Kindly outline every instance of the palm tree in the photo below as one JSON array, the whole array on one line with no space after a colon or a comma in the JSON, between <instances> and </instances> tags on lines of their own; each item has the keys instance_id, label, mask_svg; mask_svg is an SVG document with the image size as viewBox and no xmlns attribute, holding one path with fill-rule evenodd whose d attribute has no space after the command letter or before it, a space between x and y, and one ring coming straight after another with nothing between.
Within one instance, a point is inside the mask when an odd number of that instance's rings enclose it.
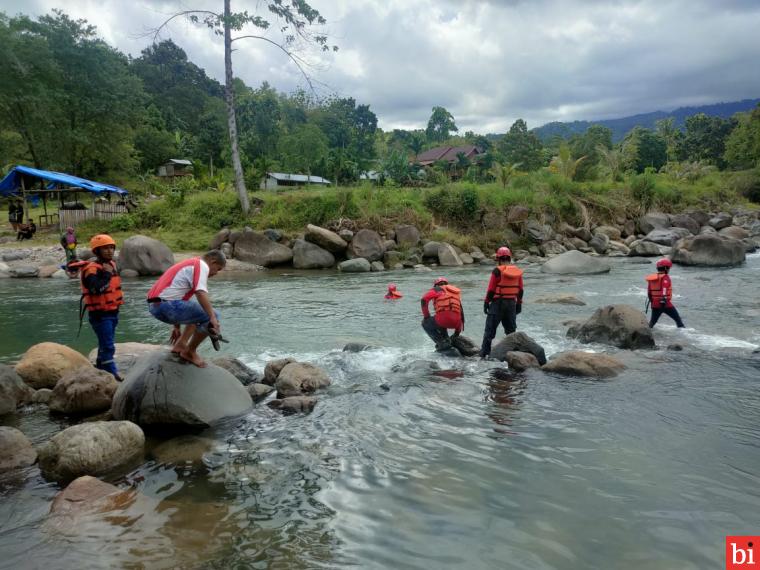
<instances>
[{"instance_id":1,"label":"palm tree","mask_svg":"<svg viewBox=\"0 0 760 570\"><path fill-rule=\"evenodd\" d=\"M550 171L561 175L569 180L573 180L578 166L582 162L588 157L584 156L577 159L572 158L570 147L564 143L559 146L558 155L552 158L549 167Z\"/></svg>"},{"instance_id":2,"label":"palm tree","mask_svg":"<svg viewBox=\"0 0 760 570\"><path fill-rule=\"evenodd\" d=\"M620 175L622 168L622 155L620 149L610 149L602 145L598 145L596 149L599 154L602 161L613 182L617 181Z\"/></svg>"},{"instance_id":3,"label":"palm tree","mask_svg":"<svg viewBox=\"0 0 760 570\"><path fill-rule=\"evenodd\" d=\"M501 184L504 189L506 188L513 177L517 174L517 170L522 163L516 163L512 164L508 163L504 164L495 163L492 167L490 171L495 180Z\"/></svg>"}]
</instances>

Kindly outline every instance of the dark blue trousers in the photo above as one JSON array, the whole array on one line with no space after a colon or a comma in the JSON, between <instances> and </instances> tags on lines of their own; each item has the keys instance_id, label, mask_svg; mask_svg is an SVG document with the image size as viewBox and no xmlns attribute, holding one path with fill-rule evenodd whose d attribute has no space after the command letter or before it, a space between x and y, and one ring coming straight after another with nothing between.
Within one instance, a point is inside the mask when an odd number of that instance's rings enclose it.
<instances>
[{"instance_id":1,"label":"dark blue trousers","mask_svg":"<svg viewBox=\"0 0 760 570\"><path fill-rule=\"evenodd\" d=\"M684 324L676 308L675 307L667 308L664 307L660 308L656 308L652 307L652 313L650 318L649 327L651 328L655 326L660 317L663 313L667 315L674 320L678 328L684 328Z\"/></svg>"},{"instance_id":2,"label":"dark blue trousers","mask_svg":"<svg viewBox=\"0 0 760 570\"><path fill-rule=\"evenodd\" d=\"M98 339L98 352L96 362L96 368L104 370L118 377L118 373L114 359L115 349L114 338L115 340L115 332L118 322L118 311L102 312L96 312L94 311L89 314L89 321Z\"/></svg>"}]
</instances>

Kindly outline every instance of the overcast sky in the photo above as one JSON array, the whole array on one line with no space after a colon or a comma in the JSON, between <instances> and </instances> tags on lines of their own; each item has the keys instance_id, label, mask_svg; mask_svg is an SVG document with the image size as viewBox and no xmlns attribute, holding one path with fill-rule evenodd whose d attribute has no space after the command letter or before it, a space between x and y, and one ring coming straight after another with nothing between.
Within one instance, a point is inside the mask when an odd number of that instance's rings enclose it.
<instances>
[{"instance_id":1,"label":"overcast sky","mask_svg":"<svg viewBox=\"0 0 760 570\"><path fill-rule=\"evenodd\" d=\"M760 97L760 0L479 0L311 0L328 20L327 32L340 49L336 54L312 56L318 64L313 71L321 94L336 93L370 105L383 128L424 128L434 105L444 106L453 114L461 131L504 132L516 118L525 118L531 128L553 120L601 119L684 106ZM151 41L143 35L178 10L192 8L221 10L222 0L0 0L0 9L11 15L21 12L38 16L57 7L96 25L102 38L134 57ZM264 81L287 93L304 83L297 68L278 52L260 41L244 40L232 57L236 74L253 87ZM176 20L162 37L174 39L210 75L223 81L223 46L217 37L185 20ZM255 0L233 0L233 10L253 10L266 3Z\"/></svg>"}]
</instances>

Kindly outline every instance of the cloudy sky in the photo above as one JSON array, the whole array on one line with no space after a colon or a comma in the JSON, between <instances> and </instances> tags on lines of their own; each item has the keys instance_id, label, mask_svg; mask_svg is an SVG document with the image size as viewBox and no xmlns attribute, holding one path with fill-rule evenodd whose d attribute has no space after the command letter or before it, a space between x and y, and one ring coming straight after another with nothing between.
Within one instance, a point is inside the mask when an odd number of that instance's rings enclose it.
<instances>
[{"instance_id":1,"label":"cloudy sky","mask_svg":"<svg viewBox=\"0 0 760 570\"><path fill-rule=\"evenodd\" d=\"M333 92L370 104L383 128L424 128L434 104L448 108L462 131L504 132L517 117L526 119L530 128L554 120L602 119L676 107L760 97L760 0L415 0L311 0L328 20L327 32L340 49L335 55L310 54L320 94ZM193 8L221 11L222 0L0 0L0 9L10 15L20 12L38 15L59 7L96 25L103 39L136 57L150 41L144 34L178 10ZM265 80L283 92L305 84L297 68L280 53L260 41L245 40L234 54L235 73L255 87ZM218 38L184 20L176 20L161 37L170 37L212 76L223 81L223 48ZM255 10L266 2L254 0L233 0L233 10Z\"/></svg>"}]
</instances>

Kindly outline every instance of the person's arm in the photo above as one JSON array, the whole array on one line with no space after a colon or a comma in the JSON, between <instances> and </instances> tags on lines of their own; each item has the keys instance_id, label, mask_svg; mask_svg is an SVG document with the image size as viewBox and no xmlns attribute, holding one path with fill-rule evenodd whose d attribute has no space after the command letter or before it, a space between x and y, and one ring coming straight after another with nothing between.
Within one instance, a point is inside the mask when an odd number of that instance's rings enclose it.
<instances>
[{"instance_id":1,"label":"person's arm","mask_svg":"<svg viewBox=\"0 0 760 570\"><path fill-rule=\"evenodd\" d=\"M489 282L486 295L486 302L489 303L492 301L496 291L496 287L501 274L501 273L497 266L492 272Z\"/></svg>"},{"instance_id":2,"label":"person's arm","mask_svg":"<svg viewBox=\"0 0 760 570\"><path fill-rule=\"evenodd\" d=\"M209 321L210 329L217 333L220 332L220 326L213 309L207 292L198 290L195 294L200 305L209 316Z\"/></svg>"},{"instance_id":3,"label":"person's arm","mask_svg":"<svg viewBox=\"0 0 760 570\"><path fill-rule=\"evenodd\" d=\"M83 279L83 283L86 289L88 289L89 293L93 295L101 294L107 291L110 285L112 274L111 272L104 270L98 270L88 274Z\"/></svg>"},{"instance_id":4,"label":"person's arm","mask_svg":"<svg viewBox=\"0 0 760 570\"><path fill-rule=\"evenodd\" d=\"M669 295L671 294L672 289L672 285L670 277L666 274L661 281L661 296L662 296L661 300L663 304L667 303Z\"/></svg>"},{"instance_id":5,"label":"person's arm","mask_svg":"<svg viewBox=\"0 0 760 570\"><path fill-rule=\"evenodd\" d=\"M423 316L426 319L430 317L430 313L428 305L430 301L437 296L436 290L430 289L421 299L421 308Z\"/></svg>"},{"instance_id":6,"label":"person's arm","mask_svg":"<svg viewBox=\"0 0 760 570\"><path fill-rule=\"evenodd\" d=\"M522 304L523 297L524 295L524 291L523 276L521 275L520 274L518 286L519 288L518 294L517 301L518 304Z\"/></svg>"}]
</instances>

